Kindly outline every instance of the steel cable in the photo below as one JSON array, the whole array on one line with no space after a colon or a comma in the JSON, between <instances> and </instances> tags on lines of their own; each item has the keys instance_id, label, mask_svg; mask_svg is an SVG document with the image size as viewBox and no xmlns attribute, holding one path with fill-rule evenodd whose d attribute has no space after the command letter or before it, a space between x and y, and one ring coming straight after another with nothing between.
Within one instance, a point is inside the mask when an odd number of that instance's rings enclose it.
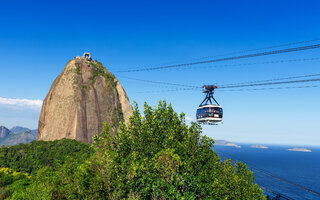
<instances>
[{"instance_id":1,"label":"steel cable","mask_svg":"<svg viewBox=\"0 0 320 200\"><path fill-rule=\"evenodd\" d=\"M133 69L116 71L116 73L133 72L147 71L164 69L171 68L183 67L187 66L203 64L210 63L226 61L231 60L236 60L240 59L247 58L262 56L278 54L292 52L307 50L313 49L320 48L320 44L313 44L315 45L304 46L291 48L285 49L276 50L264 52L257 53L244 55L230 57L214 59L202 61L186 63L179 64L169 65L154 67L147 68Z\"/></svg>"}]
</instances>

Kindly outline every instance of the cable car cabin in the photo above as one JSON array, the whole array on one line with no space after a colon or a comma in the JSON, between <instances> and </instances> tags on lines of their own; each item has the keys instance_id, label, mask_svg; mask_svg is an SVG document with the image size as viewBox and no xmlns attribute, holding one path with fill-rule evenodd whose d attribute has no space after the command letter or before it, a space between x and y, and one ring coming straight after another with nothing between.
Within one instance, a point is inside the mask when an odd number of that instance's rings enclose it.
<instances>
[{"instance_id":1,"label":"cable car cabin","mask_svg":"<svg viewBox=\"0 0 320 200\"><path fill-rule=\"evenodd\" d=\"M222 123L223 111L222 107L220 106L213 96L214 90L214 89L218 88L217 86L213 85L207 85L203 86L204 91L202 92L206 93L206 97L205 98L202 102L197 109L196 114L196 118L197 122L202 124L217 125Z\"/></svg>"},{"instance_id":2,"label":"cable car cabin","mask_svg":"<svg viewBox=\"0 0 320 200\"><path fill-rule=\"evenodd\" d=\"M205 105L198 107L196 114L196 119L198 123L201 123L213 125L220 124L222 123L223 111L222 107L218 105Z\"/></svg>"}]
</instances>

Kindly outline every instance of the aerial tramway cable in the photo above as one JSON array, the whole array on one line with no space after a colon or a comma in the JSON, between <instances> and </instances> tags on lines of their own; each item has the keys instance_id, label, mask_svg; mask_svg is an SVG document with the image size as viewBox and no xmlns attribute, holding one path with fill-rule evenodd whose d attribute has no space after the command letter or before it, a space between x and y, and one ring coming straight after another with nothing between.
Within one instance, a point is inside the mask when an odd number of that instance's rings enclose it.
<instances>
[{"instance_id":1,"label":"aerial tramway cable","mask_svg":"<svg viewBox=\"0 0 320 200\"><path fill-rule=\"evenodd\" d=\"M183 62L187 62L191 61L200 60L225 56L233 55L256 51L269 49L282 47L295 45L320 41L320 38L316 38L316 39L307 40L295 42L288 43L277 45L270 46L253 49L250 49L237 51L221 54L218 55L208 56L197 58L188 59L183 61L180 61L180 63ZM174 62L169 62L160 64L152 65L148 65L142 67L144 68L149 67L160 66L174 63L178 63L178 61Z\"/></svg>"},{"instance_id":2,"label":"aerial tramway cable","mask_svg":"<svg viewBox=\"0 0 320 200\"><path fill-rule=\"evenodd\" d=\"M275 192L268 188L264 186L260 185L259 185L261 188L275 195L276 195L276 197L282 198L288 200L295 200L293 198L289 197L288 196L278 192Z\"/></svg>"},{"instance_id":3,"label":"aerial tramway cable","mask_svg":"<svg viewBox=\"0 0 320 200\"><path fill-rule=\"evenodd\" d=\"M264 88L260 88L242 89L234 89L228 90L222 89L224 90L219 90L219 92L225 92L242 91L252 91L267 90L290 89L294 89L311 88L316 88L320 87L320 85L309 85L307 86L298 86L288 87L290 86L284 87L278 87ZM155 93L172 92L187 91L191 91L196 89L184 88L175 88L177 89L165 90L151 91L147 91L137 92L140 93Z\"/></svg>"},{"instance_id":4,"label":"aerial tramway cable","mask_svg":"<svg viewBox=\"0 0 320 200\"><path fill-rule=\"evenodd\" d=\"M120 76L122 75L118 76L119 77L125 78L126 79L133 80L137 81L150 83L163 85L167 85L178 86L183 87L196 88L198 89L203 87L201 87L192 85L188 85L173 83L163 82L157 81L147 80L135 78L124 76Z\"/></svg>"},{"instance_id":5,"label":"aerial tramway cable","mask_svg":"<svg viewBox=\"0 0 320 200\"><path fill-rule=\"evenodd\" d=\"M308 79L298 80L286 81L282 81L270 82L273 80L282 80L299 78L306 77L310 77L319 76L320 74L312 74L308 75L298 76L292 77L288 77L275 79L271 79L251 82L253 84L244 84L247 83L251 83L249 82L231 84L224 86L216 88L221 91L235 91L233 90L225 90L228 89L239 88L256 87L273 85L292 84L300 83L319 82L320 80L320 79ZM129 79L138 81L156 84L167 85L178 86L182 88L177 88L170 90L150 91L140 92L143 93L156 93L163 92L178 91L193 90L197 90L201 88L202 87L197 86L180 84L174 83L162 82L146 80L133 78L126 77L124 78L129 78ZM298 86L294 87L264 88L260 88L248 89L251 90L258 90L279 89L300 88L307 88L318 87L317 85L313 85L311 86ZM246 90L240 89L238 90L240 91L244 91ZM260 83L263 82L265 83Z\"/></svg>"},{"instance_id":6,"label":"aerial tramway cable","mask_svg":"<svg viewBox=\"0 0 320 200\"><path fill-rule=\"evenodd\" d=\"M276 45L265 47L264 47L253 49L244 50L231 52L229 53L222 54L211 56L207 56L199 58L191 59L189 60L199 60L211 58L224 56L233 55L244 53L257 51L269 49L282 47L294 45L300 44L313 42L318 41L320 41L320 38L315 39L296 42L288 43L284 44Z\"/></svg>"},{"instance_id":7,"label":"aerial tramway cable","mask_svg":"<svg viewBox=\"0 0 320 200\"><path fill-rule=\"evenodd\" d=\"M236 88L245 87L249 87L260 86L271 85L288 84L299 83L312 82L316 82L320 81L320 79L306 79L302 80L288 81L272 82L262 83L246 84L239 85L223 86L218 88L223 89Z\"/></svg>"},{"instance_id":8,"label":"aerial tramway cable","mask_svg":"<svg viewBox=\"0 0 320 200\"><path fill-rule=\"evenodd\" d=\"M147 71L164 69L182 67L194 65L204 64L218 62L226 61L231 60L235 60L247 58L263 56L270 55L285 53L292 52L307 50L313 49L320 48L320 44L313 44L315 45L304 46L278 50L268 51L250 54L243 55L230 57L220 58L208 60L193 62L179 64L169 65L160 66L156 67L143 68L124 70L116 71L116 73L133 72Z\"/></svg>"},{"instance_id":9,"label":"aerial tramway cable","mask_svg":"<svg viewBox=\"0 0 320 200\"><path fill-rule=\"evenodd\" d=\"M254 83L269 82L273 81L286 80L291 79L304 78L311 77L320 76L320 73L316 73L318 74L311 74L305 75L295 76L280 78L269 79L265 80L261 80L246 82L242 82L234 83L223 85L221 86L229 86L238 85L249 84Z\"/></svg>"},{"instance_id":10,"label":"aerial tramway cable","mask_svg":"<svg viewBox=\"0 0 320 200\"><path fill-rule=\"evenodd\" d=\"M250 86L254 83L261 83L267 82L263 85L272 84L276 84L274 83L280 84L280 82L272 82L273 81L285 80L303 78L320 76L320 72L315 74L311 74L296 76L285 77L270 79L264 80L260 80L245 82L241 82L226 84L218 87L217 89L221 90L230 87L238 86L245 87L245 85L250 84ZM193 90L193 89L197 90L201 88L203 88L202 87L194 85L190 85L180 84L176 83L164 82L149 80L134 78L120 75L119 77L131 80L147 83L162 85L168 85L182 87L184 88L174 88L178 90ZM289 84L291 83L308 82L313 82L318 80L316 79L306 79L308 80L304 80L290 81ZM282 84L284 84L288 83L288 82L282 82ZM260 85L253 85L256 86L262 86ZM171 91L177 91L175 90L168 90ZM268 82L270 82L271 83L267 83ZM185 88L187 89L182 89Z\"/></svg>"},{"instance_id":11,"label":"aerial tramway cable","mask_svg":"<svg viewBox=\"0 0 320 200\"><path fill-rule=\"evenodd\" d=\"M230 155L230 154L223 152L220 150L215 150L217 153L225 155L223 156L226 157L232 157L239 161L241 161L245 163L250 165L250 168L260 173L278 180L287 184L291 185L295 187L303 190L307 192L311 193L320 197L320 192L318 192L304 186L299 185L288 180L274 175L266 170L262 169L257 167L251 163L238 159L233 156Z\"/></svg>"},{"instance_id":12,"label":"aerial tramway cable","mask_svg":"<svg viewBox=\"0 0 320 200\"><path fill-rule=\"evenodd\" d=\"M266 90L270 90L287 89L294 89L311 88L315 88L320 87L320 85L309 85L305 86L295 86L289 87L291 86L281 87L272 87L262 88L258 88L242 89L236 89L224 90L220 90L220 92L224 92L241 91L253 91Z\"/></svg>"},{"instance_id":13,"label":"aerial tramway cable","mask_svg":"<svg viewBox=\"0 0 320 200\"><path fill-rule=\"evenodd\" d=\"M275 195L281 197L279 198L283 198L287 200L294 200L294 199L282 193L278 192L276 192L272 190L267 187L260 184L258 184L260 188L261 188L269 192L270 192ZM218 157L221 157L225 159L229 159L231 158L224 155L221 153L217 153L217 150L214 151L220 156ZM233 163L236 161L232 160ZM250 168L246 163L245 163L248 167L249 168ZM276 182L271 181L274 183ZM276 184L278 185L277 182ZM252 168L251 169L252 171Z\"/></svg>"},{"instance_id":14,"label":"aerial tramway cable","mask_svg":"<svg viewBox=\"0 0 320 200\"><path fill-rule=\"evenodd\" d=\"M320 58L318 57L313 57L311 58L307 58L291 59L277 60L265 61L257 62L241 63L231 64L215 65L211 65L195 66L191 66L180 68L170 68L170 70L181 70L192 69L196 68L197 69L202 68L200 69L215 68L230 67L245 66L256 65L273 64L283 63L290 62L295 62L312 61L319 60ZM115 73L117 73L116 71Z\"/></svg>"}]
</instances>

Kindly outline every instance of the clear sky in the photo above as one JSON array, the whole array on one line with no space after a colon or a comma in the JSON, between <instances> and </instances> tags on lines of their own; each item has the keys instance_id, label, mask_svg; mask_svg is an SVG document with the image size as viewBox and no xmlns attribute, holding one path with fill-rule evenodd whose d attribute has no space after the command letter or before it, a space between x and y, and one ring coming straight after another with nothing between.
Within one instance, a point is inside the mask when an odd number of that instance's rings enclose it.
<instances>
[{"instance_id":1,"label":"clear sky","mask_svg":"<svg viewBox=\"0 0 320 200\"><path fill-rule=\"evenodd\" d=\"M123 69L170 63L182 63L192 59L257 48L320 38L320 2L316 0L301 1L287 0L231 1L165 1L31 1L10 0L1 2L0 11L0 52L1 58L0 71L1 75L0 94L0 124L10 128L16 125L36 128L42 101L34 101L44 99L55 77L59 75L68 60L88 50L94 58L102 62L106 68L113 72ZM216 92L216 98L224 109L224 124L217 126L204 126L203 133L215 139L224 139L236 142L275 144L320 145L320 88L302 89ZM195 121L195 110L204 97L201 91L185 91L144 93L148 91L156 91L168 89L125 79L120 76L133 77L143 79L201 86L205 84L223 84L320 73L320 49L307 51L194 66L188 69L164 70L134 73L115 73L128 94L131 102L136 101L142 106L145 101L154 106L160 100L171 102L176 111L185 113L189 121ZM304 59L316 58L312 61L288 62L238 66L245 63L257 63L284 60Z\"/></svg>"}]
</instances>

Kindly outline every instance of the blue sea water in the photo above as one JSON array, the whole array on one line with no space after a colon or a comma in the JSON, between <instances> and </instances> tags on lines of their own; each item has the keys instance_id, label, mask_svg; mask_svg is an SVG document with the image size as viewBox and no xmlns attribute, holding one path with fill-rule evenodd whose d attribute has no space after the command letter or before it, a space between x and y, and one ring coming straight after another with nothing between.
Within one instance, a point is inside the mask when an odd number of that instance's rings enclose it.
<instances>
[{"instance_id":1,"label":"blue sea water","mask_svg":"<svg viewBox=\"0 0 320 200\"><path fill-rule=\"evenodd\" d=\"M268 189L264 189L265 193L271 197L276 196L271 192L280 193L284 196L281 199L311 200L316 199L320 199L320 147L303 147L312 150L312 152L307 152L287 151L293 146L273 146L265 145L270 148L266 149L253 148L248 144L240 144L241 148L226 146L215 146L214 149L222 159L229 158L233 160L238 160L247 164L248 167L251 168L255 175L255 179L257 184ZM312 190L308 192L301 188L302 187ZM318 193L318 194L311 193L313 192Z\"/></svg>"}]
</instances>

